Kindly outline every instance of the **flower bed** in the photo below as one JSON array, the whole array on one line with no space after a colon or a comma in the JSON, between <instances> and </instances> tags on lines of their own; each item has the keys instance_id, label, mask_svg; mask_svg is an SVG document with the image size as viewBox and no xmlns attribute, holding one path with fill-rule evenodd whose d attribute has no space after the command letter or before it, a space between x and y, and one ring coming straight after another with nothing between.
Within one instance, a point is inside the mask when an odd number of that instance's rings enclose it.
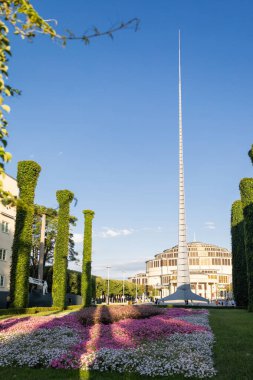
<instances>
[{"instance_id":1,"label":"flower bed","mask_svg":"<svg viewBox=\"0 0 253 380\"><path fill-rule=\"evenodd\" d=\"M18 366L41 367L94 369L102 371L134 372L152 376L177 374L181 373L185 376L212 377L215 373L212 360L212 347L214 338L208 324L208 313L202 310L178 309L157 309L159 314L147 318L147 312L143 312L144 318L134 319L125 317L133 312L132 306L126 307L121 307L123 319L109 324L97 323L85 326L80 321L80 312L63 315L40 317L11 318L0 323L0 366ZM113 315L117 317L119 312L114 309ZM92 321L98 321L95 317Z\"/></svg>"},{"instance_id":2,"label":"flower bed","mask_svg":"<svg viewBox=\"0 0 253 380\"><path fill-rule=\"evenodd\" d=\"M108 306L95 307L88 307L79 311L78 316L82 324L86 326L101 323L106 324L110 324L118 321L124 319L139 319L148 318L152 316L163 314L165 313L165 309L160 309L154 306L142 305L137 306L131 305L128 306L118 305L107 307Z\"/></svg>"}]
</instances>

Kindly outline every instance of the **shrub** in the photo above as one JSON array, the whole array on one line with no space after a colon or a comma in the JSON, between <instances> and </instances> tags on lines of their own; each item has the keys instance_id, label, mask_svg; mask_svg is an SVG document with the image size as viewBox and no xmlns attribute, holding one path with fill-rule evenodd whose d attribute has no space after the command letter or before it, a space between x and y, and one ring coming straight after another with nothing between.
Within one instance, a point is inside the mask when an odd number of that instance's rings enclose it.
<instances>
[{"instance_id":1,"label":"shrub","mask_svg":"<svg viewBox=\"0 0 253 380\"><path fill-rule=\"evenodd\" d=\"M83 250L83 259L82 274L81 289L82 301L84 306L91 306L92 292L91 269L92 242L92 221L94 217L94 211L90 210L84 210L83 212L85 219L84 237Z\"/></svg>"},{"instance_id":2,"label":"shrub","mask_svg":"<svg viewBox=\"0 0 253 380\"><path fill-rule=\"evenodd\" d=\"M65 304L66 287L67 269L68 246L69 236L69 214L70 204L73 199L74 194L68 190L59 190L56 194L59 205L57 235L54 255L53 276L53 287L52 292L53 302L53 306L57 307L64 308Z\"/></svg>"},{"instance_id":3,"label":"shrub","mask_svg":"<svg viewBox=\"0 0 253 380\"><path fill-rule=\"evenodd\" d=\"M232 268L233 288L233 292L237 307L238 306L247 306L248 302L248 294L247 273L246 260L244 238L244 228L243 207L242 203L239 199L232 204L231 217L231 227L232 249L232 261L233 265Z\"/></svg>"},{"instance_id":4,"label":"shrub","mask_svg":"<svg viewBox=\"0 0 253 380\"><path fill-rule=\"evenodd\" d=\"M17 182L19 189L19 197L20 199L17 205L15 230L12 251L11 277L10 282L10 295L13 306L23 308L27 306L28 302L28 294L29 284L28 280L29 274L29 264L32 245L32 228L34 212L34 202L35 190L38 178L41 168L35 161L21 161L18 163Z\"/></svg>"},{"instance_id":5,"label":"shrub","mask_svg":"<svg viewBox=\"0 0 253 380\"><path fill-rule=\"evenodd\" d=\"M0 309L0 315L10 315L31 314L36 314L41 312L52 311L60 311L64 310L62 308L52 307L33 307L29 308L14 308L4 309Z\"/></svg>"},{"instance_id":6,"label":"shrub","mask_svg":"<svg viewBox=\"0 0 253 380\"><path fill-rule=\"evenodd\" d=\"M246 257L247 267L248 291L248 310L253 312L253 178L243 178L240 183L240 187L241 199L243 207L244 225L244 237Z\"/></svg>"}]
</instances>

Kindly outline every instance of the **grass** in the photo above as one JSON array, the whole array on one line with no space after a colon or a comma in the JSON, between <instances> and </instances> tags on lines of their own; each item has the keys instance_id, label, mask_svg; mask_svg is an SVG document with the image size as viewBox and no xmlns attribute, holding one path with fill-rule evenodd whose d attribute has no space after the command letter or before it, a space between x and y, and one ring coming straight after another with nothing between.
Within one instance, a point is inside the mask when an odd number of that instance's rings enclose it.
<instances>
[{"instance_id":1,"label":"grass","mask_svg":"<svg viewBox=\"0 0 253 380\"><path fill-rule=\"evenodd\" d=\"M215 366L218 371L218 375L212 378L216 380L253 380L253 313L249 313L245 310L225 310L215 310L215 309L210 312L210 323L216 338L216 343L214 349L214 354Z\"/></svg>"},{"instance_id":2,"label":"grass","mask_svg":"<svg viewBox=\"0 0 253 380\"><path fill-rule=\"evenodd\" d=\"M253 313L249 313L245 310L235 309L231 310L225 309L214 309L210 310L210 323L216 338L216 343L214 349L214 354L215 366L218 371L217 376L213 377L213 380L253 380ZM52 380L56 379L63 380L67 379L92 380L152 380L153 378L146 376L142 376L134 374L103 373L97 372L92 372L73 370L66 370L15 368L0 368L0 377L10 380L14 379L19 380ZM156 379L185 380L184 376L174 376L172 377L156 377Z\"/></svg>"},{"instance_id":3,"label":"grass","mask_svg":"<svg viewBox=\"0 0 253 380\"><path fill-rule=\"evenodd\" d=\"M20 369L8 368L0 369L0 377L4 379L13 380L66 380L70 379L73 380L148 380L159 379L163 380L168 379L168 377L159 377L142 376L135 374L127 374L111 373L92 371L92 372L73 370L65 370L43 369L32 369L24 368ZM186 378L179 376L169 377L170 380L186 380Z\"/></svg>"}]
</instances>

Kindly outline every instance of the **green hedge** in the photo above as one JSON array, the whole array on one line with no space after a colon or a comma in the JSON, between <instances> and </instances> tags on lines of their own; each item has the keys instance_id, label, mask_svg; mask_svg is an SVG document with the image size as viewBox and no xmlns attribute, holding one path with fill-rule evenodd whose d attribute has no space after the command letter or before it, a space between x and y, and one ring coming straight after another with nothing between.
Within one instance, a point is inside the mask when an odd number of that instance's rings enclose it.
<instances>
[{"instance_id":1,"label":"green hedge","mask_svg":"<svg viewBox=\"0 0 253 380\"><path fill-rule=\"evenodd\" d=\"M60 311L64 310L62 308L54 307L32 307L30 308L16 308L0 309L0 315L4 315L29 314L36 314L41 312L52 311Z\"/></svg>"},{"instance_id":2,"label":"green hedge","mask_svg":"<svg viewBox=\"0 0 253 380\"><path fill-rule=\"evenodd\" d=\"M19 200L17 204L15 230L12 251L11 278L10 281L10 292L11 302L14 307L23 308L27 306L28 302L28 291L29 285L28 281L29 273L30 255L32 247L32 230L34 211L34 203L35 189L41 168L35 161L21 161L18 163L17 182L19 190Z\"/></svg>"},{"instance_id":3,"label":"green hedge","mask_svg":"<svg viewBox=\"0 0 253 380\"><path fill-rule=\"evenodd\" d=\"M76 271L68 269L67 270L67 285L66 292L71 294L80 295L81 293L81 272ZM44 278L47 282L48 286L48 292L52 292L53 274L53 267L51 266L46 266L44 269Z\"/></svg>"},{"instance_id":4,"label":"green hedge","mask_svg":"<svg viewBox=\"0 0 253 380\"><path fill-rule=\"evenodd\" d=\"M78 271L67 269L67 293L79 295L81 294L81 279L82 273ZM107 280L97 276L91 275L92 293L92 298L101 298L101 295L107 294ZM116 280L110 279L110 296L122 295L123 285L122 280ZM44 278L48 284L48 291L50 292L52 291L53 271L53 266L46 266L44 269ZM125 296L130 296L134 297L136 292L136 288L135 284L127 280L124 281L125 289ZM140 297L147 289L151 290L154 288L141 285L137 285L137 292Z\"/></svg>"},{"instance_id":5,"label":"green hedge","mask_svg":"<svg viewBox=\"0 0 253 380\"><path fill-rule=\"evenodd\" d=\"M83 307L83 305L72 305L65 307L65 310L81 310Z\"/></svg>"},{"instance_id":6,"label":"green hedge","mask_svg":"<svg viewBox=\"0 0 253 380\"><path fill-rule=\"evenodd\" d=\"M53 288L52 290L53 306L57 307L64 308L65 304L66 289L67 267L68 248L69 234L69 216L70 204L74 197L74 194L68 190L61 190L56 193L57 200L59 204L58 220L57 235L55 247L54 257L53 274Z\"/></svg>"},{"instance_id":7,"label":"green hedge","mask_svg":"<svg viewBox=\"0 0 253 380\"><path fill-rule=\"evenodd\" d=\"M233 292L235 301L237 306L242 306L246 307L248 304L248 293L247 272L246 259L244 239L244 228L243 207L242 203L239 199L232 204L231 215L231 229L232 251L232 264Z\"/></svg>"},{"instance_id":8,"label":"green hedge","mask_svg":"<svg viewBox=\"0 0 253 380\"><path fill-rule=\"evenodd\" d=\"M92 221L94 217L94 211L90 210L84 210L83 212L85 220L84 234L83 253L82 277L81 285L81 289L82 301L84 306L91 306L92 292L91 269L92 244Z\"/></svg>"},{"instance_id":9,"label":"green hedge","mask_svg":"<svg viewBox=\"0 0 253 380\"><path fill-rule=\"evenodd\" d=\"M247 267L248 291L248 310L253 313L253 178L245 178L241 180L240 185L241 200L243 205L244 227L244 237L246 257Z\"/></svg>"}]
</instances>

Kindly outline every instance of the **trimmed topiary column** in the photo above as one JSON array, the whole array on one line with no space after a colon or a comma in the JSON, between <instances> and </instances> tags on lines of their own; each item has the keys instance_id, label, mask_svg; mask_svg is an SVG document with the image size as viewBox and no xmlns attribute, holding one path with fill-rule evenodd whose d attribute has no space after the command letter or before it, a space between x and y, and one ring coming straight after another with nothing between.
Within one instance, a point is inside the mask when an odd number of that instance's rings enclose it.
<instances>
[{"instance_id":1,"label":"trimmed topiary column","mask_svg":"<svg viewBox=\"0 0 253 380\"><path fill-rule=\"evenodd\" d=\"M10 283L10 293L11 301L14 307L19 308L27 307L28 301L29 279L29 271L30 257L32 245L32 229L34 213L34 203L35 189L41 168L35 161L21 161L18 163L17 182L19 190L19 200L17 204L15 230L12 251L11 278Z\"/></svg>"},{"instance_id":2,"label":"trimmed topiary column","mask_svg":"<svg viewBox=\"0 0 253 380\"><path fill-rule=\"evenodd\" d=\"M241 199L243 207L244 225L244 237L246 258L247 268L248 290L248 311L253 312L253 178L243 178L240 183L240 187Z\"/></svg>"},{"instance_id":3,"label":"trimmed topiary column","mask_svg":"<svg viewBox=\"0 0 253 380\"><path fill-rule=\"evenodd\" d=\"M232 260L233 292L237 307L238 306L248 306L248 288L247 273L246 258L244 240L244 228L243 207L242 203L239 199L232 204L231 215L231 228L232 250Z\"/></svg>"},{"instance_id":4,"label":"trimmed topiary column","mask_svg":"<svg viewBox=\"0 0 253 380\"><path fill-rule=\"evenodd\" d=\"M83 257L82 274L81 289L82 301L84 306L90 306L92 297L92 290L91 271L91 267L92 245L92 221L95 215L94 211L90 210L84 210L83 212L85 220L84 234L83 251Z\"/></svg>"},{"instance_id":5,"label":"trimmed topiary column","mask_svg":"<svg viewBox=\"0 0 253 380\"><path fill-rule=\"evenodd\" d=\"M65 304L66 293L67 273L67 260L68 254L69 232L69 216L70 204L74 197L74 194L68 190L61 190L56 192L57 200L59 204L58 221L57 234L54 254L53 275L53 283L52 290L53 306L57 307L64 308Z\"/></svg>"}]
</instances>

